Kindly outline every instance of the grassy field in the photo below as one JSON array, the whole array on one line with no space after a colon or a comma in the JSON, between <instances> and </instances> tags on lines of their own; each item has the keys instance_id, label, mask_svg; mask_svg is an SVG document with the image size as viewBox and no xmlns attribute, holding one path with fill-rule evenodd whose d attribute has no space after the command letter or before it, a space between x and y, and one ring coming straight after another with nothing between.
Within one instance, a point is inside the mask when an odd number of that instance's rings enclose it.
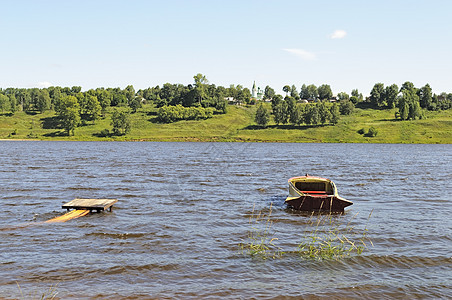
<instances>
[{"instance_id":1,"label":"grassy field","mask_svg":"<svg viewBox=\"0 0 452 300\"><path fill-rule=\"evenodd\" d=\"M106 117L96 121L96 123L89 122L77 128L74 136L66 136L62 129L54 128L54 111L49 111L42 114L28 114L24 112L18 112L14 115L0 114L0 139L72 140L76 141L107 140L184 141L242 141L265 142L304 142L339 143L440 143L447 144L452 143L452 110L436 112L426 112L426 118L422 120L410 121L395 121L394 116L395 110L356 109L351 116L342 116L337 126L298 126L269 124L266 128L261 128L254 123L255 106L245 107L229 106L227 115L216 115L211 119L199 121L181 121L169 124L161 124L155 121L155 108L148 104L131 117L132 125L132 131L125 136L109 137L105 138L96 136L104 129L112 129L110 122L111 111L107 113ZM377 137L367 137L357 132L362 128L366 133L371 126L378 130Z\"/></svg>"}]
</instances>

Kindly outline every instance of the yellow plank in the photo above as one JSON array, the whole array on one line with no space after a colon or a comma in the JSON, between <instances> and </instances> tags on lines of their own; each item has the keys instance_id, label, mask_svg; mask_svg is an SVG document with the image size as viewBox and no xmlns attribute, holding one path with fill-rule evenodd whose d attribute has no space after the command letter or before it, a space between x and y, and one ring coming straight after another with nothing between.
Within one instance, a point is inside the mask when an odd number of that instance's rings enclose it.
<instances>
[{"instance_id":1,"label":"yellow plank","mask_svg":"<svg viewBox=\"0 0 452 300\"><path fill-rule=\"evenodd\" d=\"M45 221L45 223L50 223L63 222L84 216L89 213L89 210L73 210L61 216Z\"/></svg>"}]
</instances>

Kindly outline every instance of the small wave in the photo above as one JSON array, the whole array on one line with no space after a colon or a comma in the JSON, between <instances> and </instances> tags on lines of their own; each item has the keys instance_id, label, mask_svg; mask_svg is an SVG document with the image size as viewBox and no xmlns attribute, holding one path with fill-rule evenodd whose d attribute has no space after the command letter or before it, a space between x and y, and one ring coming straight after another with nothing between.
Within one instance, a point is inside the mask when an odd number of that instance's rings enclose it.
<instances>
[{"instance_id":1,"label":"small wave","mask_svg":"<svg viewBox=\"0 0 452 300\"><path fill-rule=\"evenodd\" d=\"M235 175L233 176L242 177L249 177L253 176L253 174L247 173L237 173L232 175Z\"/></svg>"},{"instance_id":2,"label":"small wave","mask_svg":"<svg viewBox=\"0 0 452 300\"><path fill-rule=\"evenodd\" d=\"M97 191L102 189L95 187L87 187L79 186L77 187L69 187L66 189L70 190L74 190L81 191L79 190L86 191Z\"/></svg>"},{"instance_id":3,"label":"small wave","mask_svg":"<svg viewBox=\"0 0 452 300\"><path fill-rule=\"evenodd\" d=\"M368 255L370 256L358 256L351 259L350 263L359 265L363 267L367 267L371 268L375 267L384 268L405 268L407 269L421 267L452 267L452 257L441 256L435 257L409 256L398 256L394 255L388 256Z\"/></svg>"},{"instance_id":4,"label":"small wave","mask_svg":"<svg viewBox=\"0 0 452 300\"><path fill-rule=\"evenodd\" d=\"M38 166L29 166L28 169L33 170L41 169L44 167Z\"/></svg>"},{"instance_id":5,"label":"small wave","mask_svg":"<svg viewBox=\"0 0 452 300\"><path fill-rule=\"evenodd\" d=\"M302 295L302 299L381 299L446 299L450 297L450 292L451 288L444 285L414 286L407 285L397 286L374 284L357 284L335 289L331 289L323 293L307 294ZM297 300L299 296L292 298ZM287 299L291 299L289 296Z\"/></svg>"},{"instance_id":6,"label":"small wave","mask_svg":"<svg viewBox=\"0 0 452 300\"><path fill-rule=\"evenodd\" d=\"M146 233L115 233L97 232L93 232L95 233L89 233L84 235L87 237L98 237L103 238L122 239L132 239L145 237L150 234Z\"/></svg>"}]
</instances>

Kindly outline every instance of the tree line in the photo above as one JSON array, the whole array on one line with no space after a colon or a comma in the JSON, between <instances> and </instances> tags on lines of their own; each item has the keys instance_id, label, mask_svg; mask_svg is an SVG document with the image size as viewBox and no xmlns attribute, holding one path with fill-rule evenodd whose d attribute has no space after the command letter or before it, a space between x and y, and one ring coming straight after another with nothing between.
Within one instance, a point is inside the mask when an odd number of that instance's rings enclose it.
<instances>
[{"instance_id":1,"label":"tree line","mask_svg":"<svg viewBox=\"0 0 452 300\"><path fill-rule=\"evenodd\" d=\"M433 94L429 84L417 89L412 82L406 81L400 88L395 84L385 87L383 83L377 83L374 85L370 94L369 101L374 107L385 108L398 108L395 117L404 120L412 120L422 118L423 114L422 109L433 111L452 109L452 93L442 93L439 95Z\"/></svg>"},{"instance_id":2,"label":"tree line","mask_svg":"<svg viewBox=\"0 0 452 300\"><path fill-rule=\"evenodd\" d=\"M161 122L172 122L180 120L196 120L209 118L218 113L227 113L227 98L233 99L238 104L255 104L257 99L252 98L251 90L240 85L230 85L228 88L209 83L205 75L197 74L193 77L193 83L188 85L165 83L162 87L158 86L136 91L131 84L125 88L98 88L82 92L80 86L66 87L33 88L29 89L15 88L0 89L0 112L13 114L20 110L30 113L42 113L48 110L54 110L67 134L73 133L76 127L87 122L94 122L105 115L108 108L126 107L133 114L145 103L153 103L157 108L157 120ZM303 84L299 90L295 85L286 85L281 89L285 94L284 98L268 85L264 89L263 99L271 102L271 113L276 124L336 124L340 114L350 114L357 105L367 105L374 108L383 109L399 108L394 117L404 120L422 118L424 110L443 110L452 108L452 93L433 94L429 84L417 89L413 83L407 81L399 88L395 83L385 87L383 83L376 83L370 92L370 96L366 98L356 89L352 90L350 95L341 91L334 99L331 87L326 83L319 86ZM122 134L131 129L127 123L127 114L116 113L118 120L112 121L114 134ZM270 114L263 105L258 107L259 124L267 124L265 115ZM303 103L308 101L317 103L307 105ZM329 103L332 98L337 104Z\"/></svg>"},{"instance_id":3,"label":"tree line","mask_svg":"<svg viewBox=\"0 0 452 300\"><path fill-rule=\"evenodd\" d=\"M349 100L341 100L338 104L325 101L320 101L310 104L300 103L293 97L287 96L283 99L281 95L275 95L271 102L271 113L276 124L286 124L299 125L303 124L310 125L320 125L330 124L334 125L338 123L340 115L348 115L352 113L355 105ZM270 112L261 102L256 110L255 121L259 126L267 126L270 121Z\"/></svg>"},{"instance_id":4,"label":"tree line","mask_svg":"<svg viewBox=\"0 0 452 300\"><path fill-rule=\"evenodd\" d=\"M182 119L203 119L211 117L213 113L226 113L227 105L226 97L230 96L246 99L250 91L239 86L231 86L227 89L221 86L217 87L212 84L208 84L207 78L201 74L196 74L194 78L194 84L185 85L165 83L162 88L158 86L142 90L135 91L134 87L130 85L123 89L119 88L98 88L82 92L80 86L66 87L30 88L32 89L14 88L0 89L0 109L2 113L8 112L12 114L18 111L24 111L28 113L43 113L48 110L54 110L60 122L62 128L66 130L68 135L73 134L76 127L87 122L94 122L105 114L109 107L117 108L122 107L128 108L131 113L136 113L138 109L142 107L143 103L150 102L161 108L157 112L161 114L158 119L163 122L169 122ZM127 116L118 113L111 116L119 120L112 120L113 132L118 133L124 133L131 126L127 126ZM181 113L181 107L192 108ZM172 116L168 117L172 112L178 112ZM166 112L167 117L163 116ZM117 126L118 122L122 124Z\"/></svg>"},{"instance_id":5,"label":"tree line","mask_svg":"<svg viewBox=\"0 0 452 300\"><path fill-rule=\"evenodd\" d=\"M338 111L343 115L347 115L352 113L356 105L380 109L388 109L399 108L395 113L395 119L407 120L411 120L423 118L424 114L422 109L434 111L452 109L452 93L442 93L439 95L433 94L429 84L417 89L412 82L406 81L400 88L395 84L390 85L385 87L383 83L376 83L373 88L369 97L365 98L357 89L353 89L350 96L344 92L339 93L334 98L330 85L324 84L318 87L312 84L309 85L303 84L299 92L295 85L285 85L281 90L286 93L285 99L274 91L276 90L267 85L264 92L264 100L271 100L272 104L271 114L272 112L276 124L283 124L290 123L294 125L298 125L303 123L309 125L324 124L329 122L333 124L337 123L338 117L336 114ZM270 115L264 106L259 106L255 119L256 123L263 126L267 125L270 119ZM298 100L308 100L316 102L318 104L304 105L300 104ZM325 109L328 105L329 100L339 103L338 107L334 104L329 104L329 109Z\"/></svg>"}]
</instances>

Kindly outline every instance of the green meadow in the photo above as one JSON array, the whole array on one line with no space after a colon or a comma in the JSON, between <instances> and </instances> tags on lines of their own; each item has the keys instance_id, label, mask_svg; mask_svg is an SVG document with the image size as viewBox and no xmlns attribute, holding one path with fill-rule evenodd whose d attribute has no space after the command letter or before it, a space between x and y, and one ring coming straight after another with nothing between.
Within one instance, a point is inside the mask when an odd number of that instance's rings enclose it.
<instances>
[{"instance_id":1,"label":"green meadow","mask_svg":"<svg viewBox=\"0 0 452 300\"><path fill-rule=\"evenodd\" d=\"M95 122L88 121L76 128L74 136L67 136L63 129L57 127L54 111L47 111L41 114L28 114L22 111L14 114L0 114L0 139L43 140L88 141L216 141L241 142L305 142L328 143L436 143L447 144L452 143L452 110L438 111L425 111L425 119L410 121L394 120L395 109L376 110L372 109L355 109L351 115L341 117L337 125L298 126L269 124L265 129L257 125L254 120L256 106L241 106L229 105L227 114L219 114L210 119L195 121L180 121L168 124L159 123L156 119L156 108L152 105L145 105L134 114L130 114L131 124L131 130L127 135L103 137L100 136L101 131L107 129L111 131L111 118L112 110L107 111L106 115ZM366 134L371 126L378 130L376 137L371 137L358 133L361 128Z\"/></svg>"}]
</instances>

